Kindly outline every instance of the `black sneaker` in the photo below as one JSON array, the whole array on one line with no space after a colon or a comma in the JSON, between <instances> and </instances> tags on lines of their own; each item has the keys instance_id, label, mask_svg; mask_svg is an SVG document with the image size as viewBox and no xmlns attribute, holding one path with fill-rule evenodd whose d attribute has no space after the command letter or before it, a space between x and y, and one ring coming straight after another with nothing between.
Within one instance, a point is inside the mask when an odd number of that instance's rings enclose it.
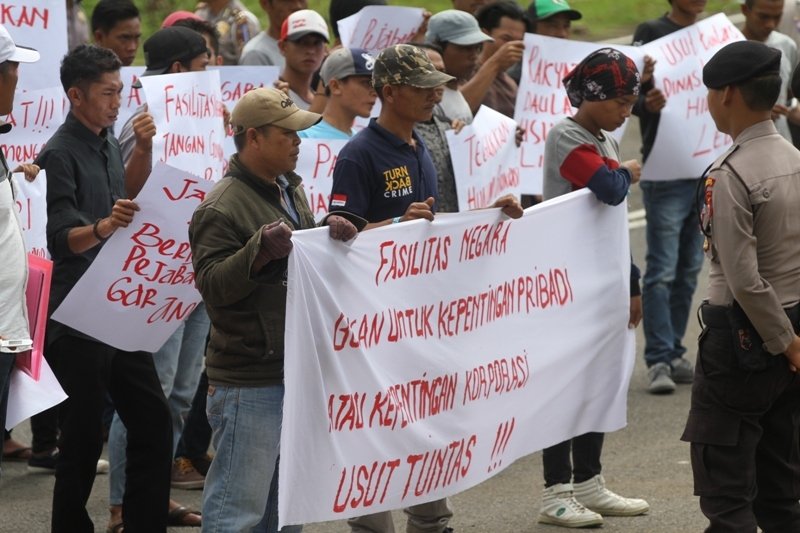
<instances>
[{"instance_id":1,"label":"black sneaker","mask_svg":"<svg viewBox=\"0 0 800 533\"><path fill-rule=\"evenodd\" d=\"M42 455L34 454L28 461L27 471L31 473L42 474L55 474L56 465L59 453L58 449L56 448Z\"/></svg>"}]
</instances>

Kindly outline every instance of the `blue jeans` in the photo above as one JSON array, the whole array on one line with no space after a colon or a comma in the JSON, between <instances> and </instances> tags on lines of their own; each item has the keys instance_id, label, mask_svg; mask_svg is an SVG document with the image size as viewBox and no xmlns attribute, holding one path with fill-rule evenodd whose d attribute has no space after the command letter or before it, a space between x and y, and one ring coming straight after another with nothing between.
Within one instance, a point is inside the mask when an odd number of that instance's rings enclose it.
<instances>
[{"instance_id":1,"label":"blue jeans","mask_svg":"<svg viewBox=\"0 0 800 533\"><path fill-rule=\"evenodd\" d=\"M152 355L162 389L169 405L172 422L173 438L173 455L182 431L185 418L189 410L202 370L204 350L210 322L204 305L202 301L166 342L159 351ZM125 482L125 451L127 444L127 432L118 415L115 413L109 433L108 450L110 466L109 477L109 505L120 505L123 499Z\"/></svg>"},{"instance_id":2,"label":"blue jeans","mask_svg":"<svg viewBox=\"0 0 800 533\"><path fill-rule=\"evenodd\" d=\"M278 465L284 391L283 385L256 387L242 387L210 385L207 400L207 415L213 434L212 439L215 455L206 477L203 499L203 533L273 533L278 530L277 489ZM283 533L302 532L302 526L287 526L279 531Z\"/></svg>"},{"instance_id":3,"label":"blue jeans","mask_svg":"<svg viewBox=\"0 0 800 533\"><path fill-rule=\"evenodd\" d=\"M648 367L662 362L669 364L672 359L682 357L686 350L682 342L686 330L691 304L703 258L703 237L699 225L696 197L699 179L685 179L670 181L640 181L646 213L646 236L647 244L646 267L642 286L643 308L643 323L645 338L645 360Z\"/></svg>"}]
</instances>

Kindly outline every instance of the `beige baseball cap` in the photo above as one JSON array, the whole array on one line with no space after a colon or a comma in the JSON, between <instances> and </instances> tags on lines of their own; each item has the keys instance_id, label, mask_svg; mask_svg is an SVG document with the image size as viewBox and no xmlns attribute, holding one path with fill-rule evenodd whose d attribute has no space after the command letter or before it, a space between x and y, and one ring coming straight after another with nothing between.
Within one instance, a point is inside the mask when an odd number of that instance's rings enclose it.
<instances>
[{"instance_id":1,"label":"beige baseball cap","mask_svg":"<svg viewBox=\"0 0 800 533\"><path fill-rule=\"evenodd\" d=\"M300 109L285 92L276 89L264 87L251 90L244 95L236 104L231 114L230 123L234 130L234 135L245 132L249 128L256 128L268 125L273 125L295 131L304 130L319 122L322 118L320 114L307 111Z\"/></svg>"}]
</instances>

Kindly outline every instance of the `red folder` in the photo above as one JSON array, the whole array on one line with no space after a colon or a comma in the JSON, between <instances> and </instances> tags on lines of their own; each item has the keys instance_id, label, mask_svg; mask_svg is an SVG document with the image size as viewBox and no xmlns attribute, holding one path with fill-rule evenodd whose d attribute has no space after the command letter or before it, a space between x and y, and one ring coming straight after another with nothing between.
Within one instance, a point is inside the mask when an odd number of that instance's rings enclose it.
<instances>
[{"instance_id":1,"label":"red folder","mask_svg":"<svg viewBox=\"0 0 800 533\"><path fill-rule=\"evenodd\" d=\"M50 260L28 253L28 266L29 270L26 296L30 335L33 342L32 349L21 353L16 356L16 366L37 381L39 380L42 360L48 309L51 280L53 264Z\"/></svg>"}]
</instances>

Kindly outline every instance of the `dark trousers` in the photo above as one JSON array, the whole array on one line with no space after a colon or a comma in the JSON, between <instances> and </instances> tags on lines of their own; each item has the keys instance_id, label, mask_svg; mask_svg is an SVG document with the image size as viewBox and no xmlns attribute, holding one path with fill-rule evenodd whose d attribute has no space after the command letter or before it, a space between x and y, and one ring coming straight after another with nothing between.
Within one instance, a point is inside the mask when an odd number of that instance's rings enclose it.
<instances>
[{"instance_id":1,"label":"dark trousers","mask_svg":"<svg viewBox=\"0 0 800 533\"><path fill-rule=\"evenodd\" d=\"M783 355L767 356L767 369L757 372L741 370L733 351L733 336L730 328L706 327L701 335L690 412L682 440L690 442L695 494L699 496L701 510L709 520L708 533L727 532L755 533L757 525L766 533L800 532L800 443L798 437L798 423L800 419L800 380L789 368L787 359Z\"/></svg>"},{"instance_id":2,"label":"dark trousers","mask_svg":"<svg viewBox=\"0 0 800 533\"><path fill-rule=\"evenodd\" d=\"M206 413L206 400L208 393L208 378L205 368L201 374L197 389L192 402L181 437L178 442L175 457L185 457L191 459L203 458L208 451L212 433Z\"/></svg>"},{"instance_id":3,"label":"dark trousers","mask_svg":"<svg viewBox=\"0 0 800 533\"><path fill-rule=\"evenodd\" d=\"M543 450L543 467L545 486L549 487L556 484L563 484L572 482L579 483L586 481L601 473L600 457L602 452L604 433L591 432L573 438Z\"/></svg>"},{"instance_id":4,"label":"dark trousers","mask_svg":"<svg viewBox=\"0 0 800 533\"><path fill-rule=\"evenodd\" d=\"M31 426L32 440L31 445L33 453L37 454L51 451L57 447L58 441L58 412L59 406L55 406L31 417L30 422Z\"/></svg>"},{"instance_id":5,"label":"dark trousers","mask_svg":"<svg viewBox=\"0 0 800 533\"><path fill-rule=\"evenodd\" d=\"M65 335L49 346L49 358L54 364L54 371L68 397L60 406L59 414L60 436L53 501L51 530L55 533L72 533L95 532L86 508L96 473L96 464L103 447L102 420L106 391L110 394L128 431L126 481L123 512L126 533L164 533L166 529L169 495L172 441L171 421L168 407L156 373L151 354L140 352L123 352L97 342Z\"/></svg>"},{"instance_id":6,"label":"dark trousers","mask_svg":"<svg viewBox=\"0 0 800 533\"><path fill-rule=\"evenodd\" d=\"M6 414L8 402L9 385L10 377L15 361L16 354L0 352L0 426L5 432L6 418ZM0 463L2 460L2 454L0 454Z\"/></svg>"}]
</instances>

